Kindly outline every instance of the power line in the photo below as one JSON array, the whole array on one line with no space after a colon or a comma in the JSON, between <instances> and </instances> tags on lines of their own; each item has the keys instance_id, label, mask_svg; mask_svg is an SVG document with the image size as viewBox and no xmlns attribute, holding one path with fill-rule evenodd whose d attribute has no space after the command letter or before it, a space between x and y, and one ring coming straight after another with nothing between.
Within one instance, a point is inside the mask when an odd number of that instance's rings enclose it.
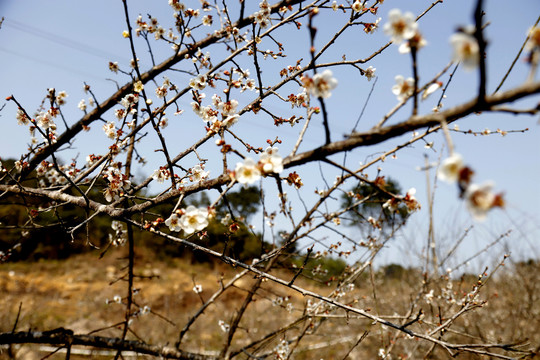
<instances>
[{"instance_id":1,"label":"power line","mask_svg":"<svg viewBox=\"0 0 540 360\"><path fill-rule=\"evenodd\" d=\"M6 18L4 22L4 25L9 27L18 31L24 32L33 36L39 37L62 46L82 52L86 54L104 59L108 61L118 60L127 63L131 60L120 57L116 54L76 41L29 25L20 22L15 20Z\"/></svg>"}]
</instances>

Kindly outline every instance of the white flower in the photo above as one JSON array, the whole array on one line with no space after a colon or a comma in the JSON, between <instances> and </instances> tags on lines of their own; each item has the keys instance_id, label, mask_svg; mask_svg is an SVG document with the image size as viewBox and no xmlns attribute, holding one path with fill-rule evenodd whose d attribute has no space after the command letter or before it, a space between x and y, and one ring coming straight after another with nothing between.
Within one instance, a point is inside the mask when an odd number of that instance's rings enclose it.
<instances>
[{"instance_id":1,"label":"white flower","mask_svg":"<svg viewBox=\"0 0 540 360\"><path fill-rule=\"evenodd\" d=\"M406 79L400 75L395 76L396 85L392 86L392 91L397 97L399 101L405 101L409 96L413 95L414 89L414 80L410 77Z\"/></svg>"},{"instance_id":2,"label":"white flower","mask_svg":"<svg viewBox=\"0 0 540 360\"><path fill-rule=\"evenodd\" d=\"M144 89L144 85L140 80L134 83L134 91L138 93L139 93Z\"/></svg>"},{"instance_id":3,"label":"white flower","mask_svg":"<svg viewBox=\"0 0 540 360\"><path fill-rule=\"evenodd\" d=\"M49 128L55 129L55 125L52 117L50 113L49 112L41 111L36 117L37 122L39 127L40 127L45 130Z\"/></svg>"},{"instance_id":4,"label":"white flower","mask_svg":"<svg viewBox=\"0 0 540 360\"><path fill-rule=\"evenodd\" d=\"M86 103L84 99L83 99L79 102L78 107L79 109L83 111L86 111L87 107Z\"/></svg>"},{"instance_id":5,"label":"white flower","mask_svg":"<svg viewBox=\"0 0 540 360\"><path fill-rule=\"evenodd\" d=\"M23 110L19 108L17 111L16 118L17 120L19 125L27 125L29 122L29 118L28 118Z\"/></svg>"},{"instance_id":6,"label":"white flower","mask_svg":"<svg viewBox=\"0 0 540 360\"><path fill-rule=\"evenodd\" d=\"M220 320L219 319L218 324L223 332L225 332L225 333L229 331L229 325L222 320Z\"/></svg>"},{"instance_id":7,"label":"white flower","mask_svg":"<svg viewBox=\"0 0 540 360\"><path fill-rule=\"evenodd\" d=\"M266 173L279 173L283 170L282 157L278 153L278 148L268 147L265 152L260 155L260 159L259 161L262 166L262 170Z\"/></svg>"},{"instance_id":8,"label":"white flower","mask_svg":"<svg viewBox=\"0 0 540 360\"><path fill-rule=\"evenodd\" d=\"M65 91L61 91L57 94L56 99L56 103L59 105L64 105L66 102L65 98L69 96L68 95Z\"/></svg>"},{"instance_id":9,"label":"white flower","mask_svg":"<svg viewBox=\"0 0 540 360\"><path fill-rule=\"evenodd\" d=\"M338 82L333 76L331 70L327 69L320 73L317 74L311 79L307 77L304 78L304 85L311 94L316 97L329 98L331 95L331 91L337 86Z\"/></svg>"},{"instance_id":10,"label":"white flower","mask_svg":"<svg viewBox=\"0 0 540 360\"><path fill-rule=\"evenodd\" d=\"M495 195L492 191L494 184L491 182L487 182L481 185L474 184L469 185L464 196L468 210L470 211L474 219L480 221L485 219L488 211L494 207L501 207L505 205L501 195Z\"/></svg>"},{"instance_id":11,"label":"white flower","mask_svg":"<svg viewBox=\"0 0 540 360\"><path fill-rule=\"evenodd\" d=\"M450 42L453 48L453 53L452 60L460 62L466 70L471 70L475 68L478 64L480 59L479 48L478 44L476 40L471 34L460 32L455 34L450 37Z\"/></svg>"},{"instance_id":12,"label":"white flower","mask_svg":"<svg viewBox=\"0 0 540 360\"><path fill-rule=\"evenodd\" d=\"M193 287L193 291L197 294L201 293L203 289L202 290L202 285L198 284Z\"/></svg>"},{"instance_id":13,"label":"white flower","mask_svg":"<svg viewBox=\"0 0 540 360\"><path fill-rule=\"evenodd\" d=\"M417 23L415 21L415 16L410 12L406 12L403 16L399 9L391 9L388 16L389 22L386 23L383 28L385 33L390 36L392 41L397 44L401 43L404 40L408 40L414 36L418 27Z\"/></svg>"},{"instance_id":14,"label":"white flower","mask_svg":"<svg viewBox=\"0 0 540 360\"><path fill-rule=\"evenodd\" d=\"M363 9L362 2L359 0L355 0L355 1L351 7L354 12L361 12Z\"/></svg>"},{"instance_id":15,"label":"white flower","mask_svg":"<svg viewBox=\"0 0 540 360\"><path fill-rule=\"evenodd\" d=\"M162 183L166 180L170 178L170 171L164 166L163 166L158 169L155 170L152 175L152 178L159 183Z\"/></svg>"},{"instance_id":16,"label":"white flower","mask_svg":"<svg viewBox=\"0 0 540 360\"><path fill-rule=\"evenodd\" d=\"M185 5L178 0L169 0L169 5L176 11L181 11L185 10Z\"/></svg>"},{"instance_id":17,"label":"white flower","mask_svg":"<svg viewBox=\"0 0 540 360\"><path fill-rule=\"evenodd\" d=\"M191 87L197 90L203 90L206 86L206 82L207 80L205 75L201 74L199 74L196 78L192 78L189 83L190 87Z\"/></svg>"},{"instance_id":18,"label":"white flower","mask_svg":"<svg viewBox=\"0 0 540 360\"><path fill-rule=\"evenodd\" d=\"M364 72L364 77L365 75L369 82L372 78L376 76L375 75L376 68L374 68L371 66L369 66Z\"/></svg>"},{"instance_id":19,"label":"white flower","mask_svg":"<svg viewBox=\"0 0 540 360\"><path fill-rule=\"evenodd\" d=\"M199 208L191 205L186 208L184 213L181 217L179 222L182 229L187 234L191 234L196 231L200 231L208 226L208 213L207 209Z\"/></svg>"},{"instance_id":20,"label":"white flower","mask_svg":"<svg viewBox=\"0 0 540 360\"><path fill-rule=\"evenodd\" d=\"M333 1L331 6L333 10L333 11L337 11L338 10L338 6L337 1Z\"/></svg>"},{"instance_id":21,"label":"white flower","mask_svg":"<svg viewBox=\"0 0 540 360\"><path fill-rule=\"evenodd\" d=\"M204 169L202 166L198 164L191 169L192 177L191 176L192 181L196 182L201 181L205 179L209 176L209 172L208 171L204 171Z\"/></svg>"},{"instance_id":22,"label":"white flower","mask_svg":"<svg viewBox=\"0 0 540 360\"><path fill-rule=\"evenodd\" d=\"M250 158L246 158L243 163L240 162L236 164L235 177L238 182L242 184L252 184L260 178L261 174L260 170L257 168L257 164L254 160Z\"/></svg>"},{"instance_id":23,"label":"white flower","mask_svg":"<svg viewBox=\"0 0 540 360\"><path fill-rule=\"evenodd\" d=\"M145 315L151 312L151 308L149 306L145 306L140 310L140 314L143 315Z\"/></svg>"},{"instance_id":24,"label":"white flower","mask_svg":"<svg viewBox=\"0 0 540 360\"><path fill-rule=\"evenodd\" d=\"M158 126L162 128L166 128L168 125L168 118L164 117L163 117L159 120L158 125Z\"/></svg>"},{"instance_id":25,"label":"white flower","mask_svg":"<svg viewBox=\"0 0 540 360\"><path fill-rule=\"evenodd\" d=\"M463 163L463 159L460 154L454 153L454 154L442 161L441 165L438 171L438 177L442 180L450 183L454 183L458 180L460 172L464 167Z\"/></svg>"},{"instance_id":26,"label":"white flower","mask_svg":"<svg viewBox=\"0 0 540 360\"><path fill-rule=\"evenodd\" d=\"M231 127L233 125L238 122L239 116L238 114L237 114L226 117L223 121L223 125L227 128Z\"/></svg>"},{"instance_id":27,"label":"white flower","mask_svg":"<svg viewBox=\"0 0 540 360\"><path fill-rule=\"evenodd\" d=\"M170 231L174 231L178 232L182 229L179 223L179 219L177 215L178 214L173 213L169 218L165 220L165 225L167 225L169 227Z\"/></svg>"},{"instance_id":28,"label":"white flower","mask_svg":"<svg viewBox=\"0 0 540 360\"><path fill-rule=\"evenodd\" d=\"M122 98L120 102L122 106L123 106L127 109L129 109L131 106L132 105L138 102L139 96L138 98L138 94L129 94Z\"/></svg>"},{"instance_id":29,"label":"white flower","mask_svg":"<svg viewBox=\"0 0 540 360\"><path fill-rule=\"evenodd\" d=\"M115 138L117 133L116 130L115 126L113 122L107 122L107 123L103 125L103 130L107 136L108 137L112 139L114 139Z\"/></svg>"},{"instance_id":30,"label":"white flower","mask_svg":"<svg viewBox=\"0 0 540 360\"><path fill-rule=\"evenodd\" d=\"M202 19L202 24L205 26L211 26L213 22L212 17L211 15L205 15Z\"/></svg>"}]
</instances>

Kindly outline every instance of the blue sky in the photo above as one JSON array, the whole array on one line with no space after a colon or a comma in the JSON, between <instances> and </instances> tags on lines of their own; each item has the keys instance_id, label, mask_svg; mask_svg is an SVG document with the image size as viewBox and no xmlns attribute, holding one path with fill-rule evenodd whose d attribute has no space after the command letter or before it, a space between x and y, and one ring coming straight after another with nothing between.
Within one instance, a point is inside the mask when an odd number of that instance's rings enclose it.
<instances>
[{"instance_id":1,"label":"blue sky","mask_svg":"<svg viewBox=\"0 0 540 360\"><path fill-rule=\"evenodd\" d=\"M108 69L108 61L117 61L125 69L130 58L128 42L121 35L126 26L121 1L98 0L90 3L70 0L26 1L5 0L0 2L0 17L6 17L0 32L0 106L4 105L4 98L12 94L32 113L38 106L50 87L67 91L69 95L64 111L69 123L76 122L83 113L76 107L80 100L89 96L83 92L84 83L89 84L100 101L106 99L116 88L115 80L122 86L128 78L112 74ZM506 244L516 258L539 257L540 213L537 209L540 202L540 177L538 117L487 114L470 116L457 122L462 130L482 131L486 128L508 130L530 129L524 134L476 136L453 133L455 148L475 170L477 181L494 180L498 190L506 192L507 209L493 211L486 222L476 223L469 217L453 186L438 182L435 199L436 233L440 242L450 246L462 230L474 224L471 237L460 249L460 258L464 259L509 229L513 230ZM423 149L421 143L400 152L397 159L380 164L383 175L397 179L404 189L415 187L423 209L412 220L404 234L380 257L384 261L414 263L427 231L427 207L425 173L415 170L424 163L423 155L427 154L430 162L437 161L444 144L443 135L437 134L427 139L434 142L433 150ZM486 30L488 42L488 91L492 92L520 48L528 29L540 14L540 3L536 0L520 0L512 3L486 0L486 18L490 23ZM473 2L469 0L446 0L420 20L420 29L429 43L419 54L420 80L428 81L450 61L451 51L448 39L458 26L471 24ZM346 68L332 68L339 84L327 103L334 139L339 139L353 127L373 83ZM397 103L391 91L395 75L411 76L409 56L399 54L395 45L366 65L377 68L377 83L358 129L367 130ZM349 59L365 57L388 41L382 30L368 37L358 26L357 31L346 34L320 62L339 59L344 52ZM0 113L4 131L0 132L0 158L18 157L26 149L29 138L27 129L16 124L14 103L8 103ZM294 143L294 135L299 128L281 127L276 129L269 121L250 116L241 123L237 131L248 136L254 146L265 146L265 139L277 136L285 140L281 152L284 156ZM205 132L188 105L191 100L188 96L182 103L186 111L178 121L169 115L168 140L172 150L184 148ZM302 57L306 58L309 45L307 29L278 32L288 57L274 62L266 59L264 77L272 80L272 73ZM446 108L472 98L476 90L476 74L458 69L444 103ZM88 153L103 153L108 141L96 122L91 131L82 135L75 145L76 149L64 154L68 158L78 156L82 162ZM165 0L155 1L130 0L129 5L132 25L138 14L151 14L167 27L171 25L172 11ZM386 0L374 18L381 16L383 25L389 10L396 7L419 14L433 1L402 2ZM320 46L335 33L335 27L343 15L333 14L334 21L325 20L323 16L315 17L315 24L319 29L315 44ZM155 152L150 137L143 146L150 164L137 170L138 177L147 175L164 162ZM348 164L359 163L390 146L384 145L358 149L349 155ZM307 150L321 144L324 130L317 118L301 149ZM523 83L528 68L521 57L503 89ZM306 188L323 187L318 166L302 169ZM137 41L138 52L143 70L151 66L144 43ZM157 62L171 55L169 47L153 45ZM290 111L287 104L268 104L270 110L278 113ZM176 73L169 76L179 84L189 81L189 75ZM434 104L435 96L421 105L420 113L428 113ZM407 106L392 121L404 120L411 111ZM537 96L515 105L532 106L540 101ZM337 171L323 166L331 183ZM497 255L507 250L499 246L490 254ZM187 6L198 7L200 1L186 1ZM247 4L255 12L258 1ZM397 145L407 137L390 142ZM264 41L261 47L273 45ZM289 88L291 94L299 88Z\"/></svg>"}]
</instances>

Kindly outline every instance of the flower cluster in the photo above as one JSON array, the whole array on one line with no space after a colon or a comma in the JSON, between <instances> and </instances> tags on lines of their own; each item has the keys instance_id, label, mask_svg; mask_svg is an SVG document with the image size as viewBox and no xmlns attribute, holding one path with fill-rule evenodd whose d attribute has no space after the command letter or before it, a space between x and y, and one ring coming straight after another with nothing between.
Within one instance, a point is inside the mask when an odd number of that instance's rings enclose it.
<instances>
[{"instance_id":1,"label":"flower cluster","mask_svg":"<svg viewBox=\"0 0 540 360\"><path fill-rule=\"evenodd\" d=\"M185 9L185 5L181 2L178 0L169 0L169 5L176 11L184 11Z\"/></svg>"},{"instance_id":2,"label":"flower cluster","mask_svg":"<svg viewBox=\"0 0 540 360\"><path fill-rule=\"evenodd\" d=\"M153 179L159 183L163 183L164 181L169 179L171 175L170 171L169 171L168 167L164 166L161 167L153 172L152 177Z\"/></svg>"},{"instance_id":3,"label":"flower cluster","mask_svg":"<svg viewBox=\"0 0 540 360\"><path fill-rule=\"evenodd\" d=\"M405 205L407 212L412 212L420 209L421 207L414 195L416 194L416 189L411 187L404 196L397 197L393 197L389 199L383 204L383 208L388 210L392 212L397 212L399 209L401 204ZM373 226L376 227L378 226Z\"/></svg>"},{"instance_id":4,"label":"flower cluster","mask_svg":"<svg viewBox=\"0 0 540 360\"><path fill-rule=\"evenodd\" d=\"M112 202L114 200L118 200L123 191L128 189L130 187L131 183L127 176L120 171L121 163L115 163L107 168L103 176L109 183L108 187L104 190L104 194L105 198L108 202Z\"/></svg>"},{"instance_id":5,"label":"flower cluster","mask_svg":"<svg viewBox=\"0 0 540 360\"><path fill-rule=\"evenodd\" d=\"M36 173L39 179L39 183L41 187L45 187L47 183L52 186L59 185L63 185L67 183L68 179L74 179L78 173L79 174L81 170L76 167L76 163L74 162L69 165L58 165L59 172L52 163L50 163L47 161L43 161L36 167Z\"/></svg>"},{"instance_id":6,"label":"flower cluster","mask_svg":"<svg viewBox=\"0 0 540 360\"><path fill-rule=\"evenodd\" d=\"M204 165L200 164L197 164L197 165L190 169L190 180L194 182L199 182L205 180L209 175L209 171L204 171Z\"/></svg>"},{"instance_id":7,"label":"flower cluster","mask_svg":"<svg viewBox=\"0 0 540 360\"><path fill-rule=\"evenodd\" d=\"M327 98L331 97L331 91L337 86L338 82L333 76L332 71L327 69L320 73L315 74L312 79L308 75L304 75L301 80L305 89L312 95L316 97Z\"/></svg>"},{"instance_id":8,"label":"flower cluster","mask_svg":"<svg viewBox=\"0 0 540 360\"><path fill-rule=\"evenodd\" d=\"M207 79L206 75L202 74L200 74L196 77L191 79L189 83L190 87L191 87L196 90L202 90L206 87L207 83Z\"/></svg>"},{"instance_id":9,"label":"flower cluster","mask_svg":"<svg viewBox=\"0 0 540 360\"><path fill-rule=\"evenodd\" d=\"M259 180L262 174L279 173L283 171L283 158L279 155L277 147L268 147L260 156L259 162L257 164L252 158L245 158L243 162L237 163L234 173L234 176L237 181L242 184L252 184Z\"/></svg>"},{"instance_id":10,"label":"flower cluster","mask_svg":"<svg viewBox=\"0 0 540 360\"><path fill-rule=\"evenodd\" d=\"M202 106L202 100L204 97L204 93L198 96L195 96L196 101L191 102L192 110L208 125L208 131L216 133L222 128L228 128L235 124L238 120L239 116L237 113L238 101L234 99L229 100L224 102L218 95L212 96L212 105Z\"/></svg>"},{"instance_id":11,"label":"flower cluster","mask_svg":"<svg viewBox=\"0 0 540 360\"><path fill-rule=\"evenodd\" d=\"M469 167L465 166L461 155L457 154L453 154L442 162L437 174L441 180L451 183L457 182L460 190L460 197L464 198L468 209L476 220L483 220L487 215L488 211L495 207L504 207L504 200L502 194L495 194L493 191L493 183L489 182L479 185L472 182L472 177L474 173Z\"/></svg>"},{"instance_id":12,"label":"flower cluster","mask_svg":"<svg viewBox=\"0 0 540 360\"><path fill-rule=\"evenodd\" d=\"M209 214L208 209L204 208L198 208L192 205L190 205L185 209L180 210L172 214L169 218L165 220L165 225L167 225L171 231L179 231L183 230L187 234L191 234L197 231L201 231L208 226L208 220Z\"/></svg>"},{"instance_id":13,"label":"flower cluster","mask_svg":"<svg viewBox=\"0 0 540 360\"><path fill-rule=\"evenodd\" d=\"M270 18L271 10L267 0L263 0L259 5L260 10L258 11L253 15L254 21L257 24L262 28L265 28L269 26L271 22L270 23Z\"/></svg>"}]
</instances>

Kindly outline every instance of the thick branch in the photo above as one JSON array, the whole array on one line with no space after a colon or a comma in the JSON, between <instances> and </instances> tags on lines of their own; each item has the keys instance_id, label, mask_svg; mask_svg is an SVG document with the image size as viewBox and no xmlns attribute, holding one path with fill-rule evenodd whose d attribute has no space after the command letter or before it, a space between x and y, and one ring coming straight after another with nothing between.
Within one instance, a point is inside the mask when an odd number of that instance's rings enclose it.
<instances>
[{"instance_id":1,"label":"thick branch","mask_svg":"<svg viewBox=\"0 0 540 360\"><path fill-rule=\"evenodd\" d=\"M59 345L77 345L92 346L97 348L118 350L125 351L131 351L142 354L146 354L166 358L188 360L212 360L217 359L216 357L191 353L164 346L156 346L143 343L138 341L122 340L118 338L111 338L98 336L82 335L73 334L73 331L61 328L55 330L43 332L34 331L22 332L0 333L0 344L18 344L29 343Z\"/></svg>"},{"instance_id":2,"label":"thick branch","mask_svg":"<svg viewBox=\"0 0 540 360\"><path fill-rule=\"evenodd\" d=\"M510 102L535 94L540 93L540 82L526 84L511 90L486 97L485 103L480 107L475 99L461 105L456 106L443 112L435 113L419 116L412 116L408 119L397 124L375 129L365 132L360 132L354 133L348 138L341 141L337 141L297 155L284 159L284 167L288 168L316 160L321 160L328 156L341 152L351 150L358 147L365 146L374 145L399 136L411 131L432 126L440 125L441 121L446 121L446 123L450 123L473 113L481 111L490 111L492 107L501 104Z\"/></svg>"}]
</instances>

